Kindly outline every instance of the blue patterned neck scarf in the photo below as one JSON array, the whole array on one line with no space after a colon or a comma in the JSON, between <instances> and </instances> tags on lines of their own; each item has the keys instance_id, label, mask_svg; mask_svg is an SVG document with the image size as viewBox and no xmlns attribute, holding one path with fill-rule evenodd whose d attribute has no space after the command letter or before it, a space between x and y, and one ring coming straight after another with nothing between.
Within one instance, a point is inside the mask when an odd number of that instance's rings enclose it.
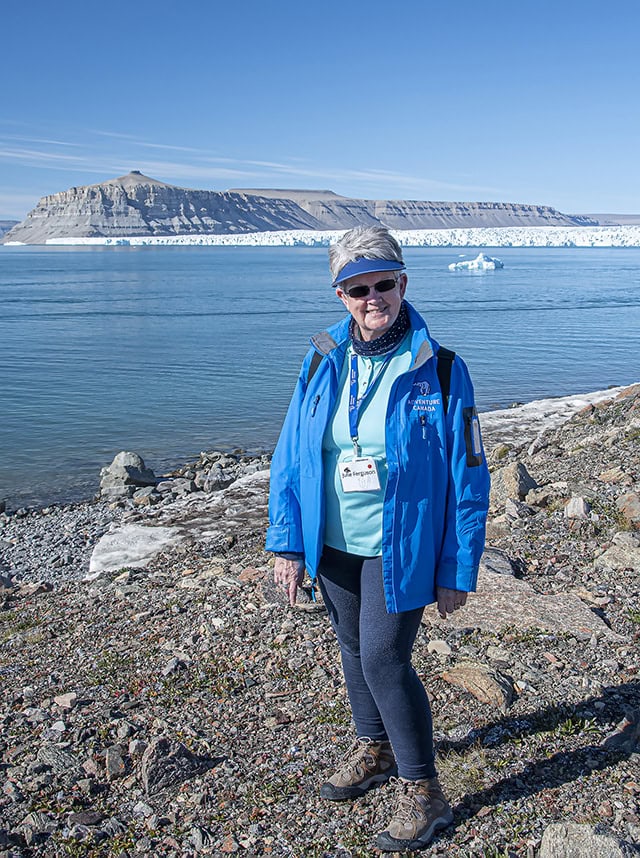
<instances>
[{"instance_id":1,"label":"blue patterned neck scarf","mask_svg":"<svg viewBox=\"0 0 640 858\"><path fill-rule=\"evenodd\" d=\"M381 336L371 341L364 341L358 337L359 331L354 319L350 319L349 332L351 344L354 352L359 356L368 357L383 355L391 353L397 348L411 326L406 304L403 300L398 316L390 329Z\"/></svg>"}]
</instances>

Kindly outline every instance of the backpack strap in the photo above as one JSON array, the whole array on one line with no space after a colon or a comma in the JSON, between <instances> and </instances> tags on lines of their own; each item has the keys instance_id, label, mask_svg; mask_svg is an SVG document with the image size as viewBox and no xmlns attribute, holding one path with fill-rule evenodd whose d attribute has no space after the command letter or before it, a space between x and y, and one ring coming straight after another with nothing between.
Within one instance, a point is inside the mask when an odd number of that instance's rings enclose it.
<instances>
[{"instance_id":1,"label":"backpack strap","mask_svg":"<svg viewBox=\"0 0 640 858\"><path fill-rule=\"evenodd\" d=\"M455 352L444 347L440 346L437 352L437 372L442 394L442 402L445 415L448 409L450 389L450 383L453 359L455 359Z\"/></svg>"},{"instance_id":2,"label":"backpack strap","mask_svg":"<svg viewBox=\"0 0 640 858\"><path fill-rule=\"evenodd\" d=\"M320 363L323 358L323 355L317 351L314 351L310 364L307 377L307 387L312 379Z\"/></svg>"}]
</instances>

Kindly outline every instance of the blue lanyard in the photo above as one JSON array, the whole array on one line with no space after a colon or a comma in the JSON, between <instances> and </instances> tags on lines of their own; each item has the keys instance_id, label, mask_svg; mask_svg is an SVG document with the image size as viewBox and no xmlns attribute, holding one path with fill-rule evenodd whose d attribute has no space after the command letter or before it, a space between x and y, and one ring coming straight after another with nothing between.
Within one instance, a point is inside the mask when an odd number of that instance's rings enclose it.
<instances>
[{"instance_id":1,"label":"blue lanyard","mask_svg":"<svg viewBox=\"0 0 640 858\"><path fill-rule=\"evenodd\" d=\"M387 367L393 355L389 353L378 372L368 385L362 396L358 399L358 356L352 353L350 361L349 415L349 426L350 436L354 446L354 454L357 458L359 454L358 439L358 424L361 407L367 398L373 391Z\"/></svg>"}]
</instances>

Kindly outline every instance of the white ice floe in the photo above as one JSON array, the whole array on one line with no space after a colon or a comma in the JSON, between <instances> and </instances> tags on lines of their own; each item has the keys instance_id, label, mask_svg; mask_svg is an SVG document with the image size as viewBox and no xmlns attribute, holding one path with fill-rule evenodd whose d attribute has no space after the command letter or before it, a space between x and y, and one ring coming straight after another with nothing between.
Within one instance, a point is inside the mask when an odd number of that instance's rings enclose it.
<instances>
[{"instance_id":1,"label":"white ice floe","mask_svg":"<svg viewBox=\"0 0 640 858\"><path fill-rule=\"evenodd\" d=\"M640 225L628 226L600 227L506 227L421 230L390 230L401 245L408 247L640 247ZM283 230L241 234L110 237L77 237L51 238L46 241L47 245L105 245L109 246L180 245L251 246L327 246L344 234L345 230L322 231L302 230Z\"/></svg>"},{"instance_id":2,"label":"white ice floe","mask_svg":"<svg viewBox=\"0 0 640 858\"><path fill-rule=\"evenodd\" d=\"M504 268L503 262L497 258L489 256L481 252L473 259L467 260L463 259L448 265L449 271L483 271L500 269Z\"/></svg>"}]
</instances>

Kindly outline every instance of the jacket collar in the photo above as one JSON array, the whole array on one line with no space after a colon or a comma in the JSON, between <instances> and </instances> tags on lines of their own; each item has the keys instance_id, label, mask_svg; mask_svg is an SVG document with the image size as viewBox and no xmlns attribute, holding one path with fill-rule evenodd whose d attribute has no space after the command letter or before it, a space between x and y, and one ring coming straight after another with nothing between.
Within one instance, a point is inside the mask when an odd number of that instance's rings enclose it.
<instances>
[{"instance_id":1,"label":"jacket collar","mask_svg":"<svg viewBox=\"0 0 640 858\"><path fill-rule=\"evenodd\" d=\"M411 370L415 370L433 356L437 349L437 344L431 339L425 321L409 302L405 302L408 309L412 332L411 350L412 358ZM349 328L350 316L346 316L339 322L322 332L311 337L311 343L314 348L323 355L327 355L337 349L344 350L349 338Z\"/></svg>"}]
</instances>

